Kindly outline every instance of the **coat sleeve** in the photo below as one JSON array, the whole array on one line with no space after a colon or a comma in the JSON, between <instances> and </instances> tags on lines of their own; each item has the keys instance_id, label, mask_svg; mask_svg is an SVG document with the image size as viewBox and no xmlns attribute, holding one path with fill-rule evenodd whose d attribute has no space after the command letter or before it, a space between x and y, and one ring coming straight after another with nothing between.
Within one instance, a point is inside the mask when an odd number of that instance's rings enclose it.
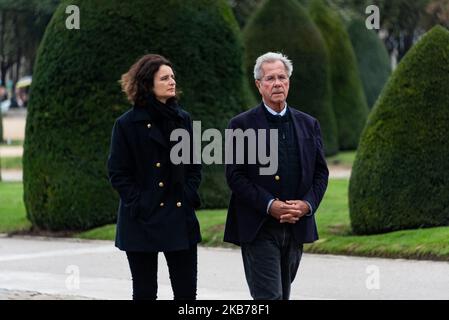
<instances>
[{"instance_id":1,"label":"coat sleeve","mask_svg":"<svg viewBox=\"0 0 449 320\"><path fill-rule=\"evenodd\" d=\"M329 173L325 159L323 147L322 140L321 132L319 123L316 120L315 125L315 135L317 144L315 166L314 174L311 188L305 195L303 200L309 202L313 209L313 214L317 210L320 204L328 185L328 179Z\"/></svg>"},{"instance_id":2,"label":"coat sleeve","mask_svg":"<svg viewBox=\"0 0 449 320\"><path fill-rule=\"evenodd\" d=\"M110 153L108 159L108 169L109 179L113 188L118 191L121 200L126 207L130 207L136 210L131 210L131 215L135 216L137 213L137 206L140 196L140 191L134 177L133 162L131 156L131 150L128 144L121 124L118 119L113 126L110 150Z\"/></svg>"},{"instance_id":3,"label":"coat sleeve","mask_svg":"<svg viewBox=\"0 0 449 320\"><path fill-rule=\"evenodd\" d=\"M270 201L275 198L272 194L262 187L251 181L248 177L248 173L247 164L236 164L235 154L236 148L232 144L226 146L226 152L229 152L231 147L233 147L233 153L234 157L231 164L226 164L225 169L227 182L232 192L235 196L237 200L241 201L258 212L263 215L267 215L267 207ZM233 119L227 128L233 130L239 128L243 130L245 129ZM246 148L244 152L248 152Z\"/></svg>"},{"instance_id":4,"label":"coat sleeve","mask_svg":"<svg viewBox=\"0 0 449 320\"><path fill-rule=\"evenodd\" d=\"M202 169L201 160L200 158L197 165L195 162L193 143L193 134L192 121L189 115L187 115L187 119L188 123L187 126L191 139L191 158L190 164L185 165L185 170L186 182L184 188L184 192L191 206L195 209L199 208L201 204L200 197L198 191L201 181L201 171Z\"/></svg>"}]
</instances>

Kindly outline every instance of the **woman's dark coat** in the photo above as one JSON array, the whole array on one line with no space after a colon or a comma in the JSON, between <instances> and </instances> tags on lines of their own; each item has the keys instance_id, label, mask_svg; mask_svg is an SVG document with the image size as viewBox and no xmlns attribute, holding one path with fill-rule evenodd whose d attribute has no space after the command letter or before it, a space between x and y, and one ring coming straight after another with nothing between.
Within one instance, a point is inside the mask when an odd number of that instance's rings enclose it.
<instances>
[{"instance_id":1,"label":"woman's dark coat","mask_svg":"<svg viewBox=\"0 0 449 320\"><path fill-rule=\"evenodd\" d=\"M201 241L199 225L194 209L200 207L200 199L197 191L201 180L201 164L195 164L185 165L185 182L182 195L165 194L170 183L169 179L170 163L170 149L168 143L164 138L158 124L153 121L149 112L145 108L134 107L116 120L113 128L111 146L108 162L109 177L113 188L117 190L120 196L116 236L116 245L119 249L127 251L173 251L186 249L191 245ZM181 109L181 114L185 121L186 126L192 138L192 123L188 113Z\"/></svg>"}]
</instances>

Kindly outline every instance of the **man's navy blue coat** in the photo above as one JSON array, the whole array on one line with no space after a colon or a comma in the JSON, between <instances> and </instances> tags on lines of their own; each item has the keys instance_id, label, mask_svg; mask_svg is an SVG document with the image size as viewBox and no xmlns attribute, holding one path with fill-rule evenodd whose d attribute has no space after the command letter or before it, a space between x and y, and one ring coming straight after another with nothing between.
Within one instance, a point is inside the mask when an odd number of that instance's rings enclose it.
<instances>
[{"instance_id":1,"label":"man's navy blue coat","mask_svg":"<svg viewBox=\"0 0 449 320\"><path fill-rule=\"evenodd\" d=\"M257 160L257 164L226 164L226 176L228 184L232 192L228 212L224 237L224 241L236 244L251 242L256 236L258 230L269 216L267 212L267 206L270 200L276 198L276 194L280 194L280 183L275 178L277 174L269 175L260 175L258 170L261 166ZM300 154L301 166L301 179L295 198L290 200L303 200L309 202L315 212L319 206L327 187L329 174L324 155L319 123L316 119L289 106L295 130ZM262 104L231 119L228 129L266 129L268 134L269 125ZM295 238L301 243L309 243L317 240L318 236L314 214L300 218L293 226ZM267 150L269 150L269 137L267 133Z\"/></svg>"}]
</instances>

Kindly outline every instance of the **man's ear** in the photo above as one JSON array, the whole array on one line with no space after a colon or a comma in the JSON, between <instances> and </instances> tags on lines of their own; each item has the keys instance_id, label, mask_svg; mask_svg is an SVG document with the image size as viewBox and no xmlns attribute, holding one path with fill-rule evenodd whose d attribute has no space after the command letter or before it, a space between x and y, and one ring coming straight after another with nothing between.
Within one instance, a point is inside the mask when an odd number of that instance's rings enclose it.
<instances>
[{"instance_id":1,"label":"man's ear","mask_svg":"<svg viewBox=\"0 0 449 320\"><path fill-rule=\"evenodd\" d=\"M260 82L261 84L260 80L257 80L256 78L255 83L256 86L259 90L260 88Z\"/></svg>"}]
</instances>

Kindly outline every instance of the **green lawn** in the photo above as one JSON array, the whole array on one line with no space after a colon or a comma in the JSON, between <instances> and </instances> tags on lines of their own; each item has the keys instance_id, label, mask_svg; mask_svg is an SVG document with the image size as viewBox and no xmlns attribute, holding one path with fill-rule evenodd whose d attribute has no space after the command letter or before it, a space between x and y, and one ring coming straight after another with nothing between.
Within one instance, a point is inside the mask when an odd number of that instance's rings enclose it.
<instances>
[{"instance_id":1,"label":"green lawn","mask_svg":"<svg viewBox=\"0 0 449 320\"><path fill-rule=\"evenodd\" d=\"M26 217L24 204L22 198L23 191L21 183L12 183L0 182L0 233L10 233L8 232L23 230L28 228L31 226L29 222Z\"/></svg>"},{"instance_id":2,"label":"green lawn","mask_svg":"<svg viewBox=\"0 0 449 320\"><path fill-rule=\"evenodd\" d=\"M346 152L341 152L333 156L326 158L328 165L338 165L348 167L352 167L355 158L356 152L354 151L344 151Z\"/></svg>"},{"instance_id":3,"label":"green lawn","mask_svg":"<svg viewBox=\"0 0 449 320\"><path fill-rule=\"evenodd\" d=\"M11 140L11 142L10 140L8 144L5 140L5 142L0 143L0 146L22 146L24 142L23 140Z\"/></svg>"},{"instance_id":4,"label":"green lawn","mask_svg":"<svg viewBox=\"0 0 449 320\"><path fill-rule=\"evenodd\" d=\"M313 244L305 246L306 252L353 255L398 258L405 258L449 260L449 227L444 227L401 231L378 235L364 236L356 236L351 233L348 209L347 190L349 181L345 179L332 179L324 199L316 215L320 239ZM197 213L201 226L204 246L223 246L222 239L226 214L226 210L202 210ZM107 226L81 234L82 237L91 238L112 239L114 235L114 226Z\"/></svg>"},{"instance_id":5,"label":"green lawn","mask_svg":"<svg viewBox=\"0 0 449 320\"><path fill-rule=\"evenodd\" d=\"M330 181L328 190L322 203L316 215L320 238L316 243L305 246L306 252L399 258L405 258L449 260L449 227L443 227L401 231L378 235L364 236L356 236L351 234L348 211L347 196L348 180L342 179L334 179ZM22 202L22 185L18 183L0 183L0 232L9 232L15 230L28 228L30 226L25 217L25 212ZM201 225L203 240L202 245L211 246L223 246L222 238L226 214L226 210L202 210L197 213ZM89 239L114 239L115 233L115 225L109 225L75 235L79 237Z\"/></svg>"},{"instance_id":6,"label":"green lawn","mask_svg":"<svg viewBox=\"0 0 449 320\"><path fill-rule=\"evenodd\" d=\"M404 258L449 260L449 227L442 227L399 231L376 235L364 236L358 236L351 234L350 224L348 212L347 190L348 184L348 180L331 180L328 190L317 214L317 223L320 236L319 240L313 244L305 246L308 252L351 255L370 256L378 256L396 258Z\"/></svg>"},{"instance_id":7,"label":"green lawn","mask_svg":"<svg viewBox=\"0 0 449 320\"><path fill-rule=\"evenodd\" d=\"M203 241L202 242L203 245L212 246L227 246L229 245L222 243L224 227L224 223L226 218L226 210L199 210L197 214L201 227ZM115 236L115 224L112 224L84 232L75 236L86 239L112 240Z\"/></svg>"},{"instance_id":8,"label":"green lawn","mask_svg":"<svg viewBox=\"0 0 449 320\"><path fill-rule=\"evenodd\" d=\"M4 157L0 158L0 167L3 169L22 169L22 157Z\"/></svg>"}]
</instances>

